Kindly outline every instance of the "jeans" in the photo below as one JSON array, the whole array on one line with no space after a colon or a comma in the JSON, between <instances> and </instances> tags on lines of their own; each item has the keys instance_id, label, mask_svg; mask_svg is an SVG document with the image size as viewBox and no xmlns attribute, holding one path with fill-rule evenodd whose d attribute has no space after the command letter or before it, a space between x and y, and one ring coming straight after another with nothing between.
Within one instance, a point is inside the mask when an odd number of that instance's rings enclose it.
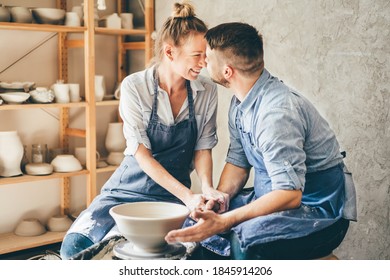
<instances>
[{"instance_id":1,"label":"jeans","mask_svg":"<svg viewBox=\"0 0 390 280\"><path fill-rule=\"evenodd\" d=\"M303 260L318 259L328 255L340 245L346 234L349 227L349 220L347 220L342 218L327 228L303 237L291 239L284 239L262 244L256 245L244 250L240 246L238 238L236 234L232 233L230 238L231 244L231 258L241 260L255 260Z\"/></svg>"},{"instance_id":2,"label":"jeans","mask_svg":"<svg viewBox=\"0 0 390 280\"><path fill-rule=\"evenodd\" d=\"M62 243L62 245L60 251L61 258L64 260L68 260L69 259L76 254L87 248L88 248L94 244L90 239L81 234L77 233L69 233L71 234L67 234Z\"/></svg>"}]
</instances>

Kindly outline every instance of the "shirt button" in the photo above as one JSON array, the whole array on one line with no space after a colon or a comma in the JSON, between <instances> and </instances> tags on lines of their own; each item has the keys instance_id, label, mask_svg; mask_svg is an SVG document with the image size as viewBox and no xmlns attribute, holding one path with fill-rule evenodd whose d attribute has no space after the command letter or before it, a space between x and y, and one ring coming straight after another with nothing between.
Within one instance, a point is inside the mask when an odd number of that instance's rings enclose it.
<instances>
[{"instance_id":1,"label":"shirt button","mask_svg":"<svg viewBox=\"0 0 390 280\"><path fill-rule=\"evenodd\" d=\"M284 165L287 166L289 165L289 162L288 161L284 161Z\"/></svg>"}]
</instances>

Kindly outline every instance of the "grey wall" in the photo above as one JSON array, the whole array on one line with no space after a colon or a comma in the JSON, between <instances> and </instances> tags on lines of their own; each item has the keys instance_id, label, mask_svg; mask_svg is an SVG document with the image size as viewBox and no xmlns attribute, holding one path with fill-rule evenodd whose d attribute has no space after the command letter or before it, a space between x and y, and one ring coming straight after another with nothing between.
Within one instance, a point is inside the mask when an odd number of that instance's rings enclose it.
<instances>
[{"instance_id":1,"label":"grey wall","mask_svg":"<svg viewBox=\"0 0 390 280\"><path fill-rule=\"evenodd\" d=\"M358 222L352 224L346 238L336 252L341 259L390 259L390 217L389 213L390 189L390 125L389 79L390 65L389 57L390 49L390 6L388 0L294 0L240 0L199 0L193 1L198 15L211 27L223 22L232 21L242 21L255 25L263 35L265 44L265 64L270 72L298 90L313 102L335 130L341 145L347 152L346 162L354 177L358 194ZM220 141L214 153L214 183L218 181L228 143L226 130L227 110L231 93L219 86L219 107L218 124ZM163 21L171 12L173 0L156 0L156 28L160 27Z\"/></svg>"}]
</instances>

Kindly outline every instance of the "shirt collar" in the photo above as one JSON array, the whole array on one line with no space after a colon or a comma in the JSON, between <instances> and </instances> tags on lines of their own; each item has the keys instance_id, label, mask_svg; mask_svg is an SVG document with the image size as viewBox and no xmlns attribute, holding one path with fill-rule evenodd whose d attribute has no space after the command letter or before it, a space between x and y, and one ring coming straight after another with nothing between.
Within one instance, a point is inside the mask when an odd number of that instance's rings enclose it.
<instances>
[{"instance_id":1,"label":"shirt collar","mask_svg":"<svg viewBox=\"0 0 390 280\"><path fill-rule=\"evenodd\" d=\"M204 91L205 89L199 78L198 79L190 81L190 85L193 92L193 98L195 99L197 95L198 91ZM153 85L154 83L154 72L156 68L156 65L154 65L154 66L148 69L148 76L149 80L153 81ZM153 90L149 92L151 94L149 95L154 95L154 90ZM161 88L159 87L158 87L159 89Z\"/></svg>"},{"instance_id":2,"label":"shirt collar","mask_svg":"<svg viewBox=\"0 0 390 280\"><path fill-rule=\"evenodd\" d=\"M270 73L264 68L261 75L259 77L253 86L249 91L244 99L240 104L237 98L237 108L243 112L244 114L249 111L252 106L258 99L259 98L261 98L262 93L260 89L270 77Z\"/></svg>"}]
</instances>

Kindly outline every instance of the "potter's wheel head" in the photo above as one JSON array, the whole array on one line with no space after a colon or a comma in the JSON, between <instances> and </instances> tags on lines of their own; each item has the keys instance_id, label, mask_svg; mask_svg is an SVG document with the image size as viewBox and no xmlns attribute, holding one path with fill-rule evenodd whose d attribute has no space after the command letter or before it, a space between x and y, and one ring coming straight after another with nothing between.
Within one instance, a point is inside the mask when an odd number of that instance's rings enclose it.
<instances>
[{"instance_id":1,"label":"potter's wheel head","mask_svg":"<svg viewBox=\"0 0 390 280\"><path fill-rule=\"evenodd\" d=\"M179 243L175 244L167 244L161 251L157 252L148 252L141 249L137 247L132 243L128 241L124 241L114 246L113 251L114 255L118 258L123 260L127 260L132 259L132 260L153 259L179 259L185 255L186 251L186 247L182 244Z\"/></svg>"}]
</instances>

